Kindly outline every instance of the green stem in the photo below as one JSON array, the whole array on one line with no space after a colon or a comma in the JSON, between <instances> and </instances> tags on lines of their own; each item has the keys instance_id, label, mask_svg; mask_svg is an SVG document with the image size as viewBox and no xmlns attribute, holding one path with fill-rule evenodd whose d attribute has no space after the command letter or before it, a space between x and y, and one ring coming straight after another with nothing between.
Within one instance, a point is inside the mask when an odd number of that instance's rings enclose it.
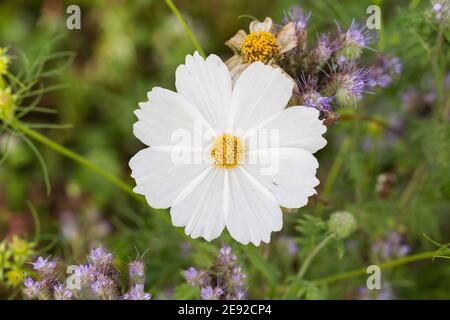
<instances>
[{"instance_id":1,"label":"green stem","mask_svg":"<svg viewBox=\"0 0 450 320\"><path fill-rule=\"evenodd\" d=\"M177 8L171 0L165 0L165 1L167 5L175 15L181 24L191 41L196 49L203 58L206 56L198 40L195 36L191 29L189 27L187 23Z\"/></svg>"},{"instance_id":2,"label":"green stem","mask_svg":"<svg viewBox=\"0 0 450 320\"><path fill-rule=\"evenodd\" d=\"M308 270L309 266L315 257L325 246L328 242L330 240L335 236L334 234L330 234L314 247L312 251L308 254L303 263L302 266L297 275L297 279L301 279L305 274Z\"/></svg>"},{"instance_id":3,"label":"green stem","mask_svg":"<svg viewBox=\"0 0 450 320\"><path fill-rule=\"evenodd\" d=\"M41 134L35 131L19 121L13 120L9 125L14 128L18 130L27 136L45 145L51 149L75 161L102 176L115 185L130 195L139 200L145 202L145 199L133 192L133 188L127 183L100 167L87 158L76 153L53 141Z\"/></svg>"},{"instance_id":4,"label":"green stem","mask_svg":"<svg viewBox=\"0 0 450 320\"><path fill-rule=\"evenodd\" d=\"M428 251L430 252L425 252L413 255L407 256L397 259L385 262L379 265L380 269L387 269L406 264L417 261L429 259L434 257L435 251ZM365 267L357 269L350 271L341 273L317 279L312 281L318 285L324 285L336 282L363 275L367 274L366 268Z\"/></svg>"},{"instance_id":5,"label":"green stem","mask_svg":"<svg viewBox=\"0 0 450 320\"><path fill-rule=\"evenodd\" d=\"M326 201L327 201L330 194L340 171L344 160L350 146L350 138L345 138L341 145L339 150L332 164L330 169L322 192L320 196ZM317 215L322 215L324 207L323 203L319 203L317 207Z\"/></svg>"}]
</instances>

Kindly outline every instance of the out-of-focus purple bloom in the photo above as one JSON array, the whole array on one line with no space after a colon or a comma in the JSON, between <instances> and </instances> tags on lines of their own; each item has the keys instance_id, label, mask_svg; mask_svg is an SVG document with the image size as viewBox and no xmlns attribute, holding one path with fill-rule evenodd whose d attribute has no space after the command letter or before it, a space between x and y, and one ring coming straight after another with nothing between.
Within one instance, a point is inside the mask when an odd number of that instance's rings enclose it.
<instances>
[{"instance_id":1,"label":"out-of-focus purple bloom","mask_svg":"<svg viewBox=\"0 0 450 320\"><path fill-rule=\"evenodd\" d=\"M398 233L390 231L382 239L378 239L374 244L372 248L373 252L380 258L383 260L389 260L394 258L398 258L402 257L406 255L410 252L410 248L405 242L404 238Z\"/></svg>"},{"instance_id":2,"label":"out-of-focus purple bloom","mask_svg":"<svg viewBox=\"0 0 450 320\"><path fill-rule=\"evenodd\" d=\"M393 293L392 289L389 283L384 283L381 285L381 289L374 289L370 290L365 286L359 287L358 291L358 295L357 299L360 300L391 300L395 299Z\"/></svg>"},{"instance_id":3,"label":"out-of-focus purple bloom","mask_svg":"<svg viewBox=\"0 0 450 320\"><path fill-rule=\"evenodd\" d=\"M39 257L38 257L36 261L37 262L32 263L33 267L33 269L37 271L38 273L42 275L46 275L52 273L56 267L56 262L52 260L49 260L49 258L43 259L45 258Z\"/></svg>"},{"instance_id":4,"label":"out-of-focus purple bloom","mask_svg":"<svg viewBox=\"0 0 450 320\"><path fill-rule=\"evenodd\" d=\"M71 291L65 286L61 284L58 284L54 286L54 296L55 300L70 300L72 297L73 296Z\"/></svg>"},{"instance_id":5,"label":"out-of-focus purple bloom","mask_svg":"<svg viewBox=\"0 0 450 320\"><path fill-rule=\"evenodd\" d=\"M134 284L131 288L129 292L124 295L123 299L126 300L150 300L152 297L153 296L149 293L144 292L144 285L142 284Z\"/></svg>"},{"instance_id":6,"label":"out-of-focus purple bloom","mask_svg":"<svg viewBox=\"0 0 450 320\"><path fill-rule=\"evenodd\" d=\"M286 248L289 255L294 256L298 254L299 248L293 237L289 236L281 236L279 239L281 244Z\"/></svg>"},{"instance_id":7,"label":"out-of-focus purple bloom","mask_svg":"<svg viewBox=\"0 0 450 320\"><path fill-rule=\"evenodd\" d=\"M399 76L401 73L402 66L398 57L389 57L384 54L379 54L376 61L375 66L371 68L369 72L369 76L374 80L373 86L378 86L385 89L388 85L392 82L393 78Z\"/></svg>"},{"instance_id":8,"label":"out-of-focus purple bloom","mask_svg":"<svg viewBox=\"0 0 450 320\"><path fill-rule=\"evenodd\" d=\"M436 0L432 2L432 10L434 14L436 21L441 24L446 25L450 23L450 2L447 0Z\"/></svg>"},{"instance_id":9,"label":"out-of-focus purple bloom","mask_svg":"<svg viewBox=\"0 0 450 320\"><path fill-rule=\"evenodd\" d=\"M197 285L198 275L199 274L197 270L193 267L191 267L184 271L184 276L186 281L193 286L195 286Z\"/></svg>"},{"instance_id":10,"label":"out-of-focus purple bloom","mask_svg":"<svg viewBox=\"0 0 450 320\"><path fill-rule=\"evenodd\" d=\"M105 251L102 247L100 247L92 249L89 255L89 259L92 264L96 266L104 268L111 264L113 258L112 254Z\"/></svg>"}]
</instances>

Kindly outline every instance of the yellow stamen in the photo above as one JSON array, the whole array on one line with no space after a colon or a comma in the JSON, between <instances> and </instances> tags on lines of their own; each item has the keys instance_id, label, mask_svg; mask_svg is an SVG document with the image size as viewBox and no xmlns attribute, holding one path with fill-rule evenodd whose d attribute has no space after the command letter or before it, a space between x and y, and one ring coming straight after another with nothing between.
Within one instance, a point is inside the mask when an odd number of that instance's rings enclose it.
<instances>
[{"instance_id":1,"label":"yellow stamen","mask_svg":"<svg viewBox=\"0 0 450 320\"><path fill-rule=\"evenodd\" d=\"M275 37L272 33L263 31L253 32L246 36L243 42L241 50L242 56L245 62L251 63L253 62L260 61L266 64L274 57L279 53L279 47L277 41Z\"/></svg>"},{"instance_id":2,"label":"yellow stamen","mask_svg":"<svg viewBox=\"0 0 450 320\"><path fill-rule=\"evenodd\" d=\"M216 166L220 168L224 168L229 169L237 167L244 156L245 152L245 146L242 142L240 138L229 134L222 134L215 139L211 151L211 155L213 159Z\"/></svg>"}]
</instances>

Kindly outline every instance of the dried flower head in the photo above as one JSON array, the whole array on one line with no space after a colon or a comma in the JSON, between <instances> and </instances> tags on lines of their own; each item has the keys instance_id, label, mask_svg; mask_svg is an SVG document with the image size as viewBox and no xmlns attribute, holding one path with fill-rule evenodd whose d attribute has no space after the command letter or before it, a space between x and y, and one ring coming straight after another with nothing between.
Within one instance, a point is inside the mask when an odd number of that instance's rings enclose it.
<instances>
[{"instance_id":1,"label":"dried flower head","mask_svg":"<svg viewBox=\"0 0 450 320\"><path fill-rule=\"evenodd\" d=\"M233 50L234 56L225 62L230 70L233 79L243 72L250 63L259 61L265 64L277 64L282 55L293 49L297 46L296 28L294 22L290 22L278 31L273 24L272 19L268 17L262 22L255 20L250 23L249 29L250 33L248 35L244 30L240 30L229 40L225 44Z\"/></svg>"}]
</instances>

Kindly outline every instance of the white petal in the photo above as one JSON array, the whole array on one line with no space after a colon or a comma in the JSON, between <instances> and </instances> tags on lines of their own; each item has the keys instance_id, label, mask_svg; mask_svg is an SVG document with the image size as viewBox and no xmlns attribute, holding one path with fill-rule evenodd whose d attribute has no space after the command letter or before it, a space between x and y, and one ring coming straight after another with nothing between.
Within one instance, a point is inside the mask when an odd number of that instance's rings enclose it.
<instances>
[{"instance_id":1,"label":"white petal","mask_svg":"<svg viewBox=\"0 0 450 320\"><path fill-rule=\"evenodd\" d=\"M327 142L322 136L326 131L326 127L319 118L319 111L313 108L301 106L297 106L293 107L290 107L284 110L267 123L254 132L257 134L259 130L266 130L267 134L271 135L272 131L278 133L278 147L294 147L301 148L310 152L313 153L323 148Z\"/></svg>"},{"instance_id":2,"label":"white petal","mask_svg":"<svg viewBox=\"0 0 450 320\"><path fill-rule=\"evenodd\" d=\"M224 213L225 203L229 202L226 198L225 179L226 170L210 167L211 169L194 180L191 185L187 187L188 191L183 191L179 198L175 200L175 202L170 211L172 222L175 226L185 226L185 233L193 238L204 237L208 242L218 237L224 229Z\"/></svg>"},{"instance_id":3,"label":"white petal","mask_svg":"<svg viewBox=\"0 0 450 320\"><path fill-rule=\"evenodd\" d=\"M152 147L141 150L131 159L129 164L132 171L131 175L135 180L137 185L134 189L134 192L145 196L149 205L155 208L167 208L171 206L179 195L188 185L193 179L209 168L209 164L177 164L172 158L172 152L162 152Z\"/></svg>"},{"instance_id":4,"label":"white petal","mask_svg":"<svg viewBox=\"0 0 450 320\"><path fill-rule=\"evenodd\" d=\"M134 111L139 120L134 124L134 134L145 144L151 146L159 146L178 145L183 142L192 146L189 139L193 137L195 128L206 128L211 131L207 126L206 122L195 108L185 99L179 94L166 89L155 87L148 94L149 101L140 103L140 109ZM180 134L188 140L180 141Z\"/></svg>"},{"instance_id":5,"label":"white petal","mask_svg":"<svg viewBox=\"0 0 450 320\"><path fill-rule=\"evenodd\" d=\"M249 151L246 156L249 158L253 156L257 159L257 163L253 164L247 162L243 167L247 170L273 194L280 206L288 208L298 208L307 204L308 198L316 193L314 188L319 184L319 180L315 177L318 166L318 163L315 157L309 152L300 148L276 148L272 149Z\"/></svg>"},{"instance_id":6,"label":"white petal","mask_svg":"<svg viewBox=\"0 0 450 320\"><path fill-rule=\"evenodd\" d=\"M230 204L225 223L227 228L234 239L244 244L251 242L258 247L261 241L268 243L270 240L270 235L272 231L277 231L281 230L282 224L282 214L280 208L272 194L259 182L248 173L240 167L240 168L229 171L230 199Z\"/></svg>"},{"instance_id":7,"label":"white petal","mask_svg":"<svg viewBox=\"0 0 450 320\"><path fill-rule=\"evenodd\" d=\"M176 84L177 92L193 104L213 128L224 132L227 120L227 114L231 97L232 87L231 77L228 69L219 57L215 55L209 55L205 61L196 51L193 56L187 54L185 65L180 65L176 71Z\"/></svg>"},{"instance_id":8,"label":"white petal","mask_svg":"<svg viewBox=\"0 0 450 320\"><path fill-rule=\"evenodd\" d=\"M257 126L275 115L285 108L291 96L293 87L293 83L280 69L271 67L260 62L256 62L249 65L236 81L233 91L231 102L232 120L231 126L235 129L247 130Z\"/></svg>"}]
</instances>

